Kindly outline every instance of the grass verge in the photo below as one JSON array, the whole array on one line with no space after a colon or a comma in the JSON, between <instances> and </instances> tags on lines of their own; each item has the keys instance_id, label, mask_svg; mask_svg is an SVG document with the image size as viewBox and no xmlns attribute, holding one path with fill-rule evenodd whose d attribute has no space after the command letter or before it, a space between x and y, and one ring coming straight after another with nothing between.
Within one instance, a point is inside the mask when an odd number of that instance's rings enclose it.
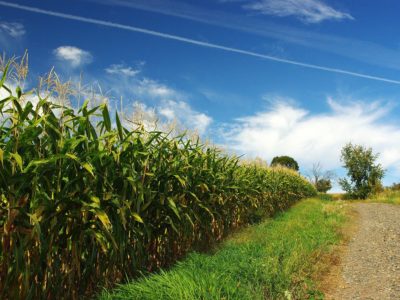
<instances>
[{"instance_id":1,"label":"grass verge","mask_svg":"<svg viewBox=\"0 0 400 300\"><path fill-rule=\"evenodd\" d=\"M383 203L396 204L400 204L400 191L394 190L387 190L372 196L365 201L368 202Z\"/></svg>"},{"instance_id":2,"label":"grass verge","mask_svg":"<svg viewBox=\"0 0 400 300\"><path fill-rule=\"evenodd\" d=\"M280 214L275 218L247 228L242 230L226 240L214 254L207 254L192 253L184 260L178 263L170 270L143 277L131 283L119 286L112 291L104 291L98 299L266 299L319 299L324 297L318 290L314 279L326 271L326 261L333 250L333 246L339 242L342 237L340 231L346 220L346 206L340 201L334 202L317 199L308 199L299 203L286 212Z\"/></svg>"}]
</instances>

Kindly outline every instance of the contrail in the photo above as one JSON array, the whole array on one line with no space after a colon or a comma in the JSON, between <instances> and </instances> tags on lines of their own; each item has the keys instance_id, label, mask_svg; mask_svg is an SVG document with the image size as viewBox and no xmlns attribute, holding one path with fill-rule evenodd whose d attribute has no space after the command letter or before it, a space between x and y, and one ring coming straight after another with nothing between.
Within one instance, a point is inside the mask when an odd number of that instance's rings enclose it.
<instances>
[{"instance_id":1,"label":"contrail","mask_svg":"<svg viewBox=\"0 0 400 300\"><path fill-rule=\"evenodd\" d=\"M282 63L288 64L335 73L348 75L356 77L397 84L400 85L400 81L361 73L354 72L342 69L327 67L319 65L311 64L298 61L285 59L259 53L212 43L205 42L193 39L165 33L127 25L101 20L74 15L27 6L8 2L0 1L0 6L8 7L40 14L88 23L110 27L141 33L166 39L173 40L189 44L210 48L217 49L229 52L265 59Z\"/></svg>"}]
</instances>

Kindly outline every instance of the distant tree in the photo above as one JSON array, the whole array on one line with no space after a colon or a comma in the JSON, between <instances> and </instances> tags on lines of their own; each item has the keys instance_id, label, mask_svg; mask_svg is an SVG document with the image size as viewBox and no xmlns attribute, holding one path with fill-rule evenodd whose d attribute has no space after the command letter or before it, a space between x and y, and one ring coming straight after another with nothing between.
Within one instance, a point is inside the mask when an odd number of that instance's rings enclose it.
<instances>
[{"instance_id":1,"label":"distant tree","mask_svg":"<svg viewBox=\"0 0 400 300\"><path fill-rule=\"evenodd\" d=\"M343 147L341 154L341 160L344 164L344 166L347 170L347 174L349 178L343 178L338 181L340 185L351 197L359 199L365 199L372 193L382 188L381 180L383 177L385 172L380 164L375 164L379 154L373 154L372 148L367 148L360 145L354 145L350 143Z\"/></svg>"},{"instance_id":2,"label":"distant tree","mask_svg":"<svg viewBox=\"0 0 400 300\"><path fill-rule=\"evenodd\" d=\"M297 171L299 170L298 162L291 157L287 156L277 156L273 158L271 162L271 166L275 166L280 165L294 170Z\"/></svg>"},{"instance_id":3,"label":"distant tree","mask_svg":"<svg viewBox=\"0 0 400 300\"><path fill-rule=\"evenodd\" d=\"M332 181L335 176L335 174L331 171L323 171L323 170L321 165L319 161L318 163L314 163L312 168L309 172L308 177L310 181L316 188L318 192L326 193L328 190L332 188Z\"/></svg>"},{"instance_id":4,"label":"distant tree","mask_svg":"<svg viewBox=\"0 0 400 300\"><path fill-rule=\"evenodd\" d=\"M332 184L330 179L326 179L322 178L323 179L319 179L316 183L315 186L318 192L323 193L325 193L332 188Z\"/></svg>"}]
</instances>

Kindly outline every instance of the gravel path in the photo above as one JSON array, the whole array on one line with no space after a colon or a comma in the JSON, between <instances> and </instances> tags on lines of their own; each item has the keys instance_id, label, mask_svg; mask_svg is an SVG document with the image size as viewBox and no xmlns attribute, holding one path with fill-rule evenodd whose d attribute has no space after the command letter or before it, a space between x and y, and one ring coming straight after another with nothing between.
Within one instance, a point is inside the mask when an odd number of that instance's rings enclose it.
<instances>
[{"instance_id":1,"label":"gravel path","mask_svg":"<svg viewBox=\"0 0 400 300\"><path fill-rule=\"evenodd\" d=\"M344 247L343 256L339 265L337 275L331 283L333 287L332 293L327 293L326 298L338 300L353 299L377 299L381 300L390 299L400 299L400 206L387 204L369 203L356 203L354 208L358 216L358 224L347 246Z\"/></svg>"}]
</instances>

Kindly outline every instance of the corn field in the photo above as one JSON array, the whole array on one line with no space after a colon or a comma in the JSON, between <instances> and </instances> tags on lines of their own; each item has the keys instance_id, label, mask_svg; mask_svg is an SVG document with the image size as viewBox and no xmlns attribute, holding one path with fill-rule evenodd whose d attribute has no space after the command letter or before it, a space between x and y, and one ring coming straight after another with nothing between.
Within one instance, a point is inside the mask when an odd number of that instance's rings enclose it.
<instances>
[{"instance_id":1,"label":"corn field","mask_svg":"<svg viewBox=\"0 0 400 300\"><path fill-rule=\"evenodd\" d=\"M38 91L36 102L23 100L26 95L18 88L12 92L7 85L7 68L4 68L0 88L9 91L9 95L0 101L0 299L28 299L77 298L93 295L101 287L110 286L127 278L170 265L190 250L205 249L238 227L285 209L300 199L315 194L315 189L297 173L281 168L274 169L248 164L241 164L239 159L225 154L214 148L180 135L175 137L159 131L149 131L140 126L135 130L127 129L117 113L111 117L106 103L92 108L86 100L78 109L52 102L50 94L42 99Z\"/></svg>"}]
</instances>

